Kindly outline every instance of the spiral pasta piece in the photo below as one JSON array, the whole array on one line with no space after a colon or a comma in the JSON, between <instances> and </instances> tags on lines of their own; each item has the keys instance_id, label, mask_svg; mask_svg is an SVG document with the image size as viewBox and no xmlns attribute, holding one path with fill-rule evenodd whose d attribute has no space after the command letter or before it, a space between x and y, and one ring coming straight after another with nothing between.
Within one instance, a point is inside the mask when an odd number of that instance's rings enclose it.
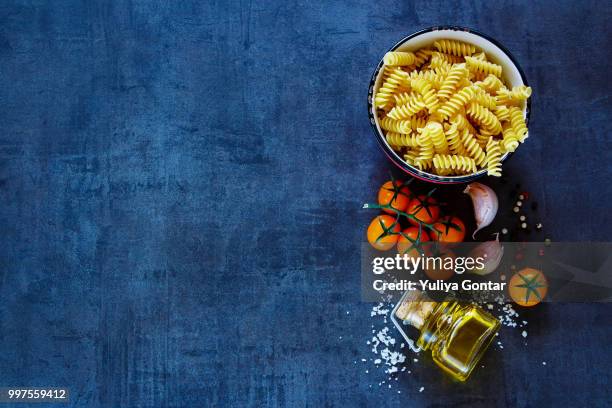
<instances>
[{"instance_id":1,"label":"spiral pasta piece","mask_svg":"<svg viewBox=\"0 0 612 408\"><path fill-rule=\"evenodd\" d=\"M468 77L463 77L465 78L462 78L458 85L457 89L461 89L465 87L472 86L473 83L472 82Z\"/></svg>"},{"instance_id":2,"label":"spiral pasta piece","mask_svg":"<svg viewBox=\"0 0 612 408\"><path fill-rule=\"evenodd\" d=\"M383 70L383 80L384 78L383 85L380 87L385 87L385 83L389 78L393 79L389 81L392 85L396 85L398 87L410 87L410 74L404 71L401 67L391 66L385 66Z\"/></svg>"},{"instance_id":3,"label":"spiral pasta piece","mask_svg":"<svg viewBox=\"0 0 612 408\"><path fill-rule=\"evenodd\" d=\"M406 99L402 105L395 106L388 114L388 116L394 119L399 120L408 119L413 116L420 111L427 108L426 107L423 97L420 95L413 94L406 98L401 99Z\"/></svg>"},{"instance_id":4,"label":"spiral pasta piece","mask_svg":"<svg viewBox=\"0 0 612 408\"><path fill-rule=\"evenodd\" d=\"M517 136L520 142L523 143L528 136L527 135L528 131L522 111L516 107L510 107L509 109L510 121L511 125Z\"/></svg>"},{"instance_id":5,"label":"spiral pasta piece","mask_svg":"<svg viewBox=\"0 0 612 408\"><path fill-rule=\"evenodd\" d=\"M434 47L439 51L444 53L451 54L457 56L465 56L470 55L476 52L476 47L473 45L458 41L454 40L438 40L434 42Z\"/></svg>"},{"instance_id":6,"label":"spiral pasta piece","mask_svg":"<svg viewBox=\"0 0 612 408\"><path fill-rule=\"evenodd\" d=\"M425 127L427 123L427 119L428 118L415 116L411 118L410 122L411 128L413 131L417 131Z\"/></svg>"},{"instance_id":7,"label":"spiral pasta piece","mask_svg":"<svg viewBox=\"0 0 612 408\"><path fill-rule=\"evenodd\" d=\"M505 89L500 89L497 93L496 100L501 104L518 104L523 101L527 99L531 96L532 90L530 87L523 85L513 87L511 90Z\"/></svg>"},{"instance_id":8,"label":"spiral pasta piece","mask_svg":"<svg viewBox=\"0 0 612 408\"><path fill-rule=\"evenodd\" d=\"M434 151L437 153L444 153L448 152L448 144L444 132L443 127L439 122L431 121L423 128L422 133L428 135L434 146Z\"/></svg>"},{"instance_id":9,"label":"spiral pasta piece","mask_svg":"<svg viewBox=\"0 0 612 408\"><path fill-rule=\"evenodd\" d=\"M456 114L461 109L464 107L474 98L475 94L474 88L471 86L467 86L469 87L465 87L458 92L454 94L451 98L440 107L437 112L445 118L449 118Z\"/></svg>"},{"instance_id":10,"label":"spiral pasta piece","mask_svg":"<svg viewBox=\"0 0 612 408\"><path fill-rule=\"evenodd\" d=\"M403 156L404 160L405 161L409 164L414 166L418 155L418 151L413 150L409 150L405 152Z\"/></svg>"},{"instance_id":11,"label":"spiral pasta piece","mask_svg":"<svg viewBox=\"0 0 612 408\"><path fill-rule=\"evenodd\" d=\"M514 130L511 126L506 126L502 131L503 138L501 142L504 152L514 152L519 145L519 140Z\"/></svg>"},{"instance_id":12,"label":"spiral pasta piece","mask_svg":"<svg viewBox=\"0 0 612 408\"><path fill-rule=\"evenodd\" d=\"M467 77L467 70L464 64L457 64L453 65L449 72L440 89L437 94L438 99L443 101L449 99L450 97L455 91L460 81L465 77Z\"/></svg>"},{"instance_id":13,"label":"spiral pasta piece","mask_svg":"<svg viewBox=\"0 0 612 408\"><path fill-rule=\"evenodd\" d=\"M486 147L487 153L487 174L492 176L501 177L501 150L499 146L499 142L494 140L493 138L490 138L488 142Z\"/></svg>"},{"instance_id":14,"label":"spiral pasta piece","mask_svg":"<svg viewBox=\"0 0 612 408\"><path fill-rule=\"evenodd\" d=\"M461 138L463 145L469 156L473 158L475 162L478 166L483 166L486 162L486 155L482 148L478 143L476 139L471 135L467 129L464 129Z\"/></svg>"},{"instance_id":15,"label":"spiral pasta piece","mask_svg":"<svg viewBox=\"0 0 612 408\"><path fill-rule=\"evenodd\" d=\"M481 105L492 111L496 110L497 102L496 98L487 93L485 90L479 87L475 86L475 91L474 100Z\"/></svg>"},{"instance_id":16,"label":"spiral pasta piece","mask_svg":"<svg viewBox=\"0 0 612 408\"><path fill-rule=\"evenodd\" d=\"M497 117L500 122L505 121L509 121L510 119L509 108L503 105L500 105L495 108L494 113Z\"/></svg>"},{"instance_id":17,"label":"spiral pasta piece","mask_svg":"<svg viewBox=\"0 0 612 408\"><path fill-rule=\"evenodd\" d=\"M417 158L419 157L420 150L410 150L403 156L406 162L422 171L430 170L433 166L433 159L428 159L426 160Z\"/></svg>"},{"instance_id":18,"label":"spiral pasta piece","mask_svg":"<svg viewBox=\"0 0 612 408\"><path fill-rule=\"evenodd\" d=\"M521 85L513 87L511 92L514 98L521 100L525 100L529 98L532 94L532 90L531 87L524 85Z\"/></svg>"},{"instance_id":19,"label":"spiral pasta piece","mask_svg":"<svg viewBox=\"0 0 612 408\"><path fill-rule=\"evenodd\" d=\"M440 88L450 68L443 67L439 67L430 70L424 71L413 71L410 75L411 80L416 79L423 79L427 81L431 87L437 90Z\"/></svg>"},{"instance_id":20,"label":"spiral pasta piece","mask_svg":"<svg viewBox=\"0 0 612 408\"><path fill-rule=\"evenodd\" d=\"M477 142L481 147L481 148L485 149L489 139L491 138L492 134L485 132L487 131L481 130L480 133L475 133L475 138Z\"/></svg>"},{"instance_id":21,"label":"spiral pasta piece","mask_svg":"<svg viewBox=\"0 0 612 408\"><path fill-rule=\"evenodd\" d=\"M433 167L437 170L453 170L462 173L468 173L476 171L476 165L474 159L470 157L455 155L439 154L435 154L433 158Z\"/></svg>"},{"instance_id":22,"label":"spiral pasta piece","mask_svg":"<svg viewBox=\"0 0 612 408\"><path fill-rule=\"evenodd\" d=\"M410 81L409 74L397 67L388 69L388 66L385 70L386 76L380 88L376 94L374 101L377 108L380 108L385 110L390 109L393 103L393 94L397 93L400 89L405 88L410 89Z\"/></svg>"},{"instance_id":23,"label":"spiral pasta piece","mask_svg":"<svg viewBox=\"0 0 612 408\"><path fill-rule=\"evenodd\" d=\"M456 123L459 130L468 129L471 134L475 134L476 130L473 126L467 119L464 115L464 112L460 113L458 113L451 118L450 121L451 125Z\"/></svg>"},{"instance_id":24,"label":"spiral pasta piece","mask_svg":"<svg viewBox=\"0 0 612 408\"><path fill-rule=\"evenodd\" d=\"M422 159L417 157L417 158L414 163L414 166L423 171L430 170L433 166L433 159Z\"/></svg>"},{"instance_id":25,"label":"spiral pasta piece","mask_svg":"<svg viewBox=\"0 0 612 408\"><path fill-rule=\"evenodd\" d=\"M440 68L441 69L450 70L452 67L452 63L449 62L445 59L438 53L434 53L431 58L429 66L432 69Z\"/></svg>"},{"instance_id":26,"label":"spiral pasta piece","mask_svg":"<svg viewBox=\"0 0 612 408\"><path fill-rule=\"evenodd\" d=\"M502 74L502 66L486 61L467 56L465 59L468 70L472 72L486 74L484 75L493 74L499 78Z\"/></svg>"},{"instance_id":27,"label":"spiral pasta piece","mask_svg":"<svg viewBox=\"0 0 612 408\"><path fill-rule=\"evenodd\" d=\"M490 131L495 135L500 133L502 129L500 121L497 118L490 110L475 102L471 102L468 106L466 112L471 118L485 129Z\"/></svg>"},{"instance_id":28,"label":"spiral pasta piece","mask_svg":"<svg viewBox=\"0 0 612 408\"><path fill-rule=\"evenodd\" d=\"M485 61L487 60L486 55L484 52L480 52L472 55L472 57L476 59Z\"/></svg>"},{"instance_id":29,"label":"spiral pasta piece","mask_svg":"<svg viewBox=\"0 0 612 408\"><path fill-rule=\"evenodd\" d=\"M443 60L452 65L453 64L463 63L464 62L464 58L462 56L458 56L450 54L439 52L433 52L432 55L432 60L435 58Z\"/></svg>"},{"instance_id":30,"label":"spiral pasta piece","mask_svg":"<svg viewBox=\"0 0 612 408\"><path fill-rule=\"evenodd\" d=\"M466 156L469 154L465 148L461 139L460 132L456 123L451 124L445 131L445 133L450 151L452 154Z\"/></svg>"},{"instance_id":31,"label":"spiral pasta piece","mask_svg":"<svg viewBox=\"0 0 612 408\"><path fill-rule=\"evenodd\" d=\"M494 95L501 89L506 89L503 83L496 75L488 74L482 81L474 83L478 86L484 89L490 94Z\"/></svg>"},{"instance_id":32,"label":"spiral pasta piece","mask_svg":"<svg viewBox=\"0 0 612 408\"><path fill-rule=\"evenodd\" d=\"M414 147L418 146L416 139L418 135L414 134L405 134L392 132L388 132L385 136L388 143L393 146L400 147Z\"/></svg>"},{"instance_id":33,"label":"spiral pasta piece","mask_svg":"<svg viewBox=\"0 0 612 408\"><path fill-rule=\"evenodd\" d=\"M422 78L418 78L411 81L411 85L423 98L423 100L429 112L432 113L436 111L439 105L439 102L435 92L428 81Z\"/></svg>"},{"instance_id":34,"label":"spiral pasta piece","mask_svg":"<svg viewBox=\"0 0 612 408\"><path fill-rule=\"evenodd\" d=\"M414 53L410 52L399 52L395 51L393 52L387 52L383 59L384 64L390 66L408 66L414 64L416 58Z\"/></svg>"},{"instance_id":35,"label":"spiral pasta piece","mask_svg":"<svg viewBox=\"0 0 612 408\"><path fill-rule=\"evenodd\" d=\"M390 109L393 103L393 92L385 92L379 91L376 95L374 101L376 108L385 110L385 111Z\"/></svg>"},{"instance_id":36,"label":"spiral pasta piece","mask_svg":"<svg viewBox=\"0 0 612 408\"><path fill-rule=\"evenodd\" d=\"M380 127L385 130L397 133L407 134L411 134L411 125L410 121L404 121L406 120L399 121L394 119L387 116L387 117L380 119Z\"/></svg>"},{"instance_id":37,"label":"spiral pasta piece","mask_svg":"<svg viewBox=\"0 0 612 408\"><path fill-rule=\"evenodd\" d=\"M430 136L427 132L421 132L417 137L417 142L419 146L419 153L416 160L417 165L420 162L423 166L427 162L433 158L434 152L434 145L432 140Z\"/></svg>"},{"instance_id":38,"label":"spiral pasta piece","mask_svg":"<svg viewBox=\"0 0 612 408\"><path fill-rule=\"evenodd\" d=\"M414 93L408 92L401 92L403 93L395 94L393 96L395 106L401 106L406 104L414 97Z\"/></svg>"},{"instance_id":39,"label":"spiral pasta piece","mask_svg":"<svg viewBox=\"0 0 612 408\"><path fill-rule=\"evenodd\" d=\"M425 64L430 58L432 54L432 50L428 49L421 49L415 52L415 59L414 66L418 68Z\"/></svg>"}]
</instances>

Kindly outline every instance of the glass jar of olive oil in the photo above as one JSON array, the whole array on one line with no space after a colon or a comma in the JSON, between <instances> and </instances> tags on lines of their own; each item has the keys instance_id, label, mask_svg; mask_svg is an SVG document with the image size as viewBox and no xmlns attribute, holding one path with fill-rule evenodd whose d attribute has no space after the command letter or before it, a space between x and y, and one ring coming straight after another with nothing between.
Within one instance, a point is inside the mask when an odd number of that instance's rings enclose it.
<instances>
[{"instance_id":1,"label":"glass jar of olive oil","mask_svg":"<svg viewBox=\"0 0 612 408\"><path fill-rule=\"evenodd\" d=\"M453 377L464 382L469 376L500 328L500 321L476 305L470 304L461 304L455 301L447 301L437 302L433 301L422 292L414 291L406 295L396 312L397 317L410 324L420 331L420 335L417 341L417 345L424 350L431 350L432 357L436 364Z\"/></svg>"}]
</instances>

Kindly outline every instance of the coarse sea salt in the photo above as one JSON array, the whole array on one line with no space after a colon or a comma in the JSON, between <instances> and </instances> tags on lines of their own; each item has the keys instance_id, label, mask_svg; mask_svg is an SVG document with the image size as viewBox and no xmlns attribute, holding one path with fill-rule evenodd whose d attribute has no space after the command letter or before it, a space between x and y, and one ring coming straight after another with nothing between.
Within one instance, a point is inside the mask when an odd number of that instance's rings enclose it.
<instances>
[{"instance_id":1,"label":"coarse sea salt","mask_svg":"<svg viewBox=\"0 0 612 408\"><path fill-rule=\"evenodd\" d=\"M519 317L519 315L514 309L511 304L504 304L501 309L501 314L498 315L499 321L500 319L501 324L507 327L517 327L517 321L514 319Z\"/></svg>"},{"instance_id":2,"label":"coarse sea salt","mask_svg":"<svg viewBox=\"0 0 612 408\"><path fill-rule=\"evenodd\" d=\"M382 303L380 303L376 306L374 306L371 312L371 316L381 315L385 316L389 313L389 309L388 308L386 309L383 307L386 306Z\"/></svg>"},{"instance_id":3,"label":"coarse sea salt","mask_svg":"<svg viewBox=\"0 0 612 408\"><path fill-rule=\"evenodd\" d=\"M406 368L400 366L406 361L406 357L402 352L394 350L399 347L396 339L391 333L391 329L386 325L378 330L373 330L373 336L366 343L370 346L371 352L378 357L370 360L377 367L383 367L386 374L389 375L389 381L394 380L398 380L397 376L390 376L399 372L401 367L403 372ZM387 324L387 318L391 309L383 303L379 303L372 308L371 316L375 318L382 318L384 324ZM379 385L380 386L386 382L382 381Z\"/></svg>"}]
</instances>

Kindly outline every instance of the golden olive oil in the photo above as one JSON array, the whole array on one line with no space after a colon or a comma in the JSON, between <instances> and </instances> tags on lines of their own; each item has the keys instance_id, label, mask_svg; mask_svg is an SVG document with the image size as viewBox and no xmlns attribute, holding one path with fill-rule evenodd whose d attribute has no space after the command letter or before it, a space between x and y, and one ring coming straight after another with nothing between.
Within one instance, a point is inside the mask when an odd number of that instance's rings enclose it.
<instances>
[{"instance_id":1,"label":"golden olive oil","mask_svg":"<svg viewBox=\"0 0 612 408\"><path fill-rule=\"evenodd\" d=\"M420 335L417 341L417 345L424 350L431 350L433 360L446 372L460 381L466 380L480 359L499 329L500 321L476 305L471 304L463 305L455 301L434 302L423 293L415 291L406 296L396 313L399 318L412 325L420 331Z\"/></svg>"}]
</instances>

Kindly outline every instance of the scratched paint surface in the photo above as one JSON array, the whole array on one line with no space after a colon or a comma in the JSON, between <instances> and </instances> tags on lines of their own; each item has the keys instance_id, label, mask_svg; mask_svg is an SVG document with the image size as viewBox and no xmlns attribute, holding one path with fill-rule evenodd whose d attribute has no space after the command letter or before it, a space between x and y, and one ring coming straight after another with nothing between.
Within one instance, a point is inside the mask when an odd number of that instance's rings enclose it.
<instances>
[{"instance_id":1,"label":"scratched paint surface","mask_svg":"<svg viewBox=\"0 0 612 408\"><path fill-rule=\"evenodd\" d=\"M387 175L390 167L370 132L365 106L368 79L384 50L409 33L434 24L466 25L487 33L505 44L521 63L534 90L531 137L504 169L539 199L543 224L555 240L611 240L609 48L611 7L600 1L460 2L453 6L436 1L334 2L305 1L179 2L8 1L0 3L0 386L69 386L75 407L246 406L605 406L610 399L612 319L608 305L547 305L532 313L528 348L518 335L506 341L504 350L491 352L486 365L465 385L451 383L425 362L400 379L393 391L376 387L382 376L354 364L367 354L371 305L359 303L359 245L371 213L360 209Z\"/></svg>"}]
</instances>

